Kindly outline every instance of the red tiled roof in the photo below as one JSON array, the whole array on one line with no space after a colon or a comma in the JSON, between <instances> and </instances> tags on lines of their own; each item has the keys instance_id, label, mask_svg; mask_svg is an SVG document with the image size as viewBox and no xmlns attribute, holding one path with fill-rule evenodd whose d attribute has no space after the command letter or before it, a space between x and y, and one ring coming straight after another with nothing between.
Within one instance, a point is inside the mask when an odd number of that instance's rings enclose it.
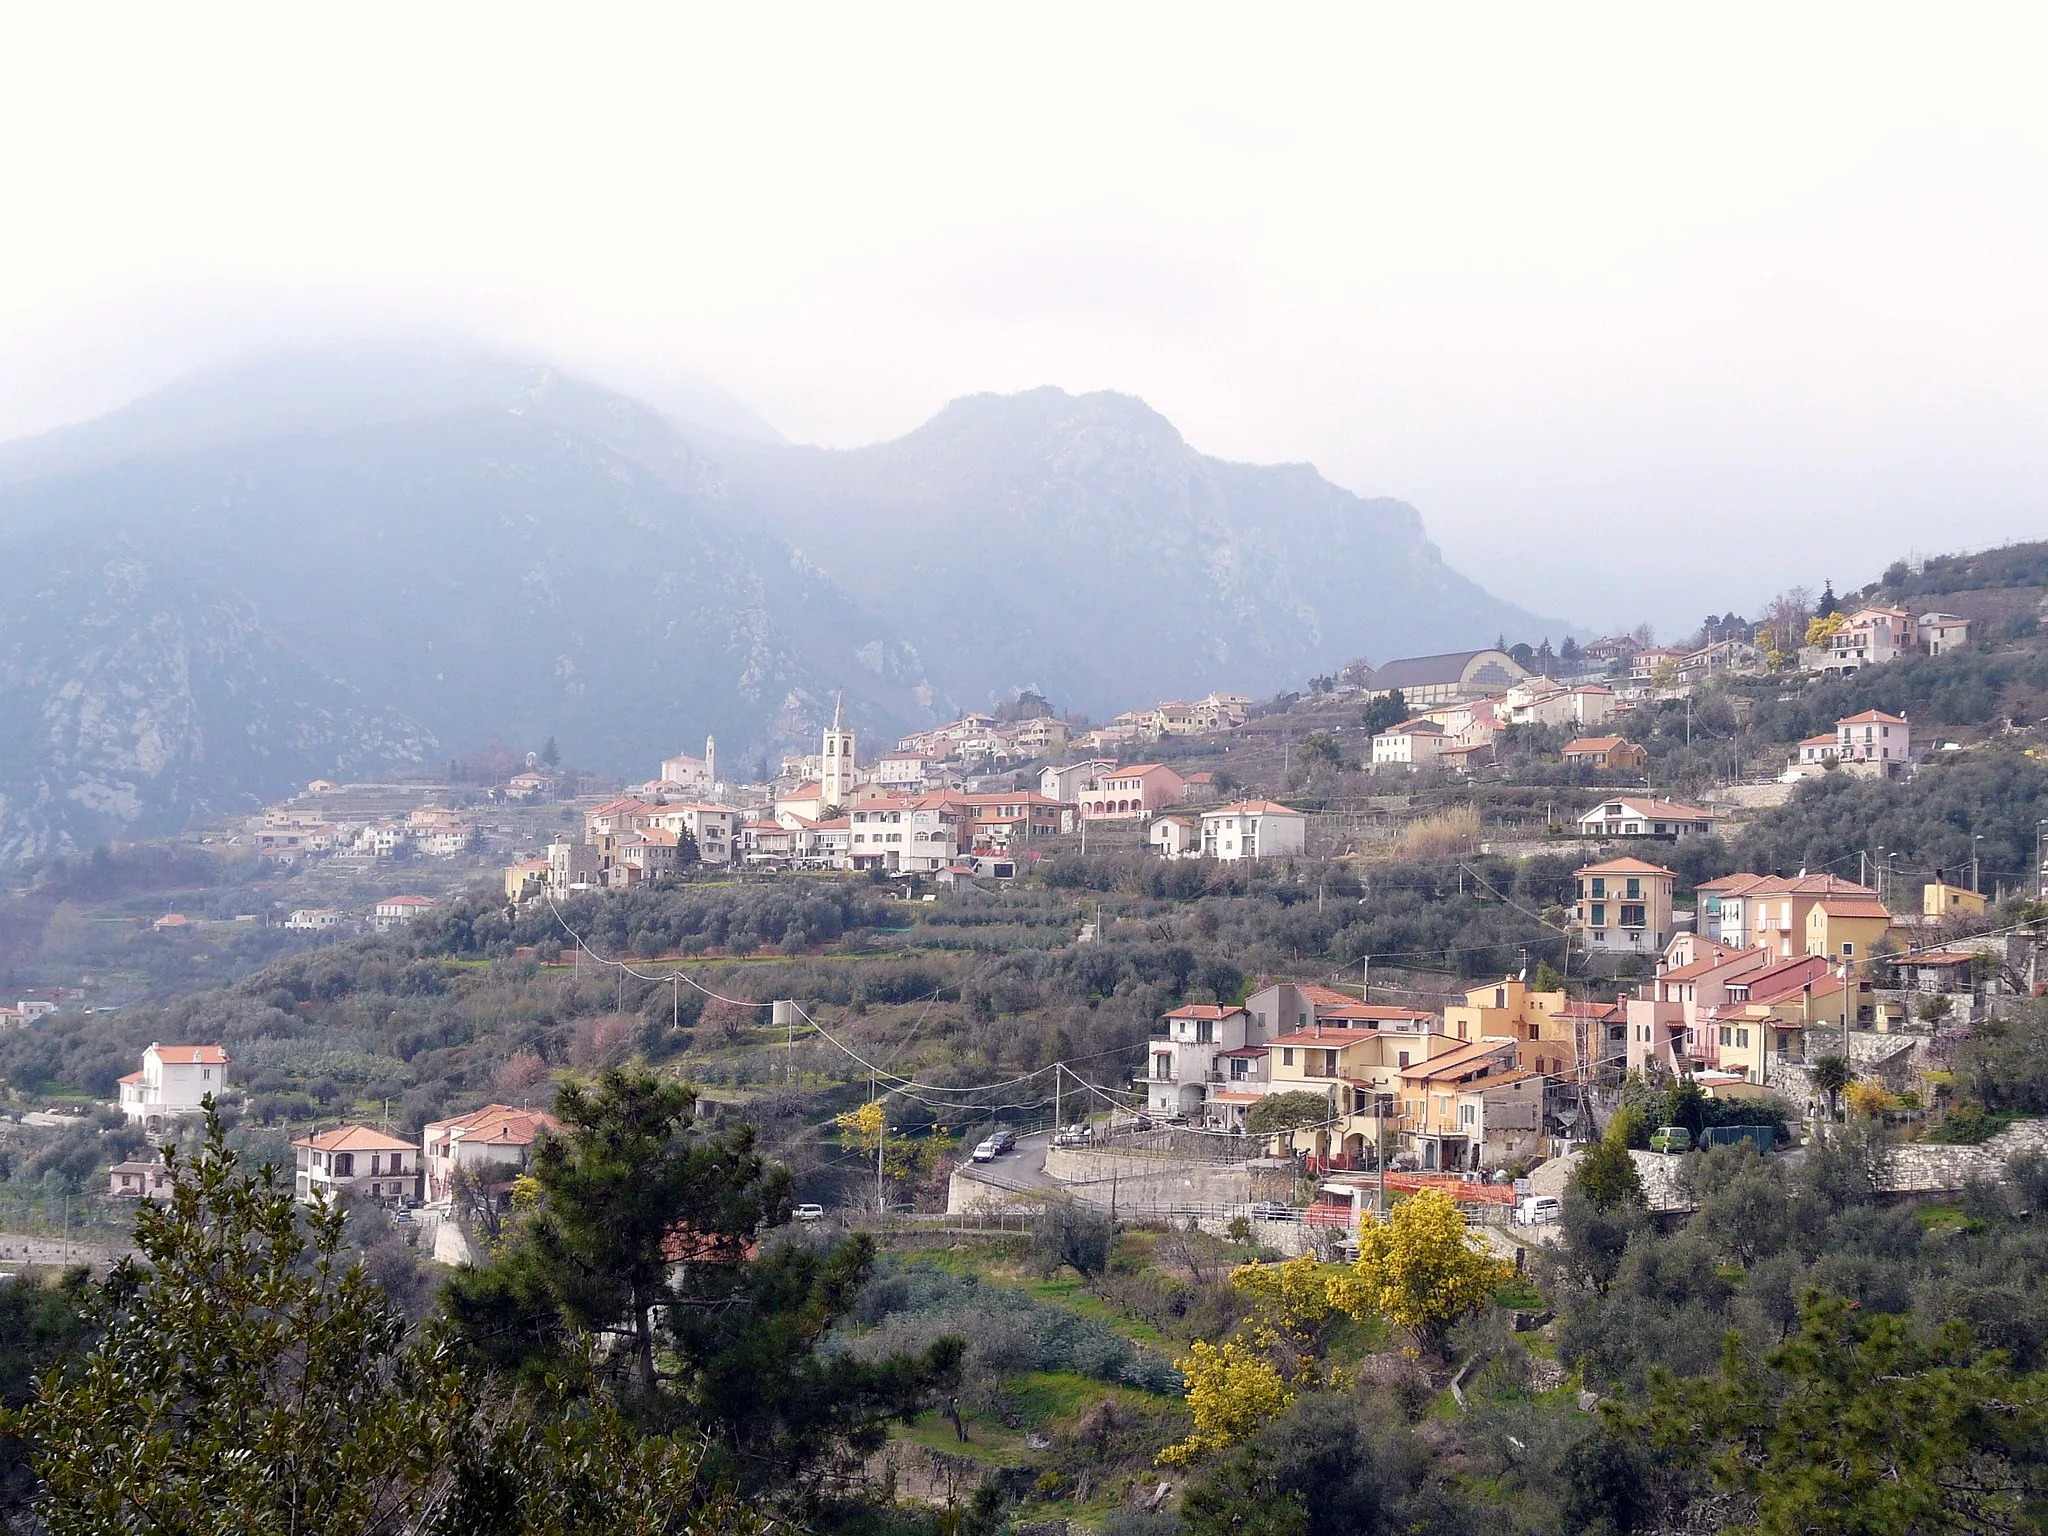
<instances>
[{"instance_id":1,"label":"red tiled roof","mask_svg":"<svg viewBox=\"0 0 2048 1536\"><path fill-rule=\"evenodd\" d=\"M542 1130L559 1130L559 1122L546 1112L522 1109L500 1104L491 1104L463 1115L427 1125L425 1129L427 1140L434 1140L437 1134L460 1130L462 1143L469 1145L529 1145Z\"/></svg>"},{"instance_id":2,"label":"red tiled roof","mask_svg":"<svg viewBox=\"0 0 2048 1536\"><path fill-rule=\"evenodd\" d=\"M1679 803L1648 797L1636 797L1620 796L1603 803L1619 803L1635 814L1652 819L1675 820L1698 820L1711 821L1719 819L1709 812ZM1585 820L1602 813L1597 807L1579 819Z\"/></svg>"},{"instance_id":3,"label":"red tiled roof","mask_svg":"<svg viewBox=\"0 0 2048 1536\"><path fill-rule=\"evenodd\" d=\"M152 1046L163 1063L181 1065L227 1065L230 1059L224 1049L217 1045L157 1045Z\"/></svg>"},{"instance_id":4,"label":"red tiled roof","mask_svg":"<svg viewBox=\"0 0 2048 1536\"><path fill-rule=\"evenodd\" d=\"M1866 899L1851 897L1829 897L1816 902L1817 907L1831 917L1854 918L1883 918L1889 920L1893 915L1888 908L1874 898Z\"/></svg>"},{"instance_id":5,"label":"red tiled roof","mask_svg":"<svg viewBox=\"0 0 2048 1536\"><path fill-rule=\"evenodd\" d=\"M1253 800L1239 802L1204 812L1204 818L1231 815L1274 815L1301 816L1305 814L1272 801Z\"/></svg>"},{"instance_id":6,"label":"red tiled roof","mask_svg":"<svg viewBox=\"0 0 2048 1536\"><path fill-rule=\"evenodd\" d=\"M1898 716L1874 709L1870 709L1839 719L1836 725L1871 724L1888 724L1905 725L1909 723L1905 717Z\"/></svg>"},{"instance_id":7,"label":"red tiled roof","mask_svg":"<svg viewBox=\"0 0 2048 1536\"><path fill-rule=\"evenodd\" d=\"M324 1151L353 1151L416 1150L417 1144L367 1126L357 1125L344 1125L330 1130L294 1140L290 1145Z\"/></svg>"},{"instance_id":8,"label":"red tiled roof","mask_svg":"<svg viewBox=\"0 0 2048 1536\"><path fill-rule=\"evenodd\" d=\"M1184 1005L1169 1011L1164 1017L1171 1018L1189 1018L1201 1020L1219 1020L1232 1014L1244 1012L1243 1008L1232 1005L1201 1005Z\"/></svg>"},{"instance_id":9,"label":"red tiled roof","mask_svg":"<svg viewBox=\"0 0 2048 1536\"><path fill-rule=\"evenodd\" d=\"M1623 857L1595 865L1585 866L1574 872L1579 875L1592 874L1651 874L1675 877L1675 871L1630 857Z\"/></svg>"},{"instance_id":10,"label":"red tiled roof","mask_svg":"<svg viewBox=\"0 0 2048 1536\"><path fill-rule=\"evenodd\" d=\"M1576 738L1566 744L1562 751L1568 756L1577 753L1605 753L1622 744L1625 739L1618 736Z\"/></svg>"}]
</instances>

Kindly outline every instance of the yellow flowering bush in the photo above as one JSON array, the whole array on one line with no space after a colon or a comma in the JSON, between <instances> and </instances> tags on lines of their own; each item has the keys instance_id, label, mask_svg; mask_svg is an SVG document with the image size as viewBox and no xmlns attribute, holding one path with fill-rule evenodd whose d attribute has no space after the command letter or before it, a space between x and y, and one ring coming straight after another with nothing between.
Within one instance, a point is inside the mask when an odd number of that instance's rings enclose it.
<instances>
[{"instance_id":1,"label":"yellow flowering bush","mask_svg":"<svg viewBox=\"0 0 2048 1536\"><path fill-rule=\"evenodd\" d=\"M1366 1222L1361 1228L1357 1273L1373 1303L1389 1321L1410 1331L1419 1347L1434 1350L1456 1320L1486 1304L1495 1289L1512 1277L1511 1266L1475 1248L1464 1217L1450 1198L1435 1190L1422 1190L1398 1204L1387 1222Z\"/></svg>"}]
</instances>

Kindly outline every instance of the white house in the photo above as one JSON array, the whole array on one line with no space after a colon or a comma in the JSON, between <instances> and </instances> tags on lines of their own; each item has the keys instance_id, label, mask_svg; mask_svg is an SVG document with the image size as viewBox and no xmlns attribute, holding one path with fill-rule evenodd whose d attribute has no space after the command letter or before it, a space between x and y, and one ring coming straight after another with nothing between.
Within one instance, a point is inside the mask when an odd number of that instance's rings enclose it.
<instances>
[{"instance_id":1,"label":"white house","mask_svg":"<svg viewBox=\"0 0 2048 1536\"><path fill-rule=\"evenodd\" d=\"M1664 837L1676 839L1710 833L1720 818L1704 810L1651 797L1623 796L1603 802L1581 816L1578 823L1581 834L1588 837Z\"/></svg>"},{"instance_id":2,"label":"white house","mask_svg":"<svg viewBox=\"0 0 2048 1536\"><path fill-rule=\"evenodd\" d=\"M892 793L919 794L938 781L943 773L943 765L940 760L916 751L896 751L884 755L877 761L873 773L873 782Z\"/></svg>"},{"instance_id":3,"label":"white house","mask_svg":"<svg viewBox=\"0 0 2048 1536\"><path fill-rule=\"evenodd\" d=\"M1199 824L1195 817L1187 815L1166 815L1155 819L1147 829L1146 838L1148 846L1163 857L1174 858L1200 854Z\"/></svg>"},{"instance_id":4,"label":"white house","mask_svg":"<svg viewBox=\"0 0 2048 1536\"><path fill-rule=\"evenodd\" d=\"M521 801L540 798L554 793L555 781L549 775L535 771L527 771L511 776L507 783L506 794L508 799Z\"/></svg>"},{"instance_id":5,"label":"white house","mask_svg":"<svg viewBox=\"0 0 2048 1536\"><path fill-rule=\"evenodd\" d=\"M1917 615L1916 626L1919 645L1929 654L1937 656L1968 647L1969 639L1969 621L1956 615L1938 612L1930 612Z\"/></svg>"},{"instance_id":6,"label":"white house","mask_svg":"<svg viewBox=\"0 0 2048 1536\"><path fill-rule=\"evenodd\" d=\"M1305 852L1306 818L1303 813L1270 801L1244 801L1201 813L1201 854L1224 861L1281 856Z\"/></svg>"},{"instance_id":7,"label":"white house","mask_svg":"<svg viewBox=\"0 0 2048 1536\"><path fill-rule=\"evenodd\" d=\"M1910 729L1908 719L1872 709L1838 720L1836 728L1837 757L1846 762L1907 763L1911 761Z\"/></svg>"},{"instance_id":8,"label":"white house","mask_svg":"<svg viewBox=\"0 0 2048 1536\"><path fill-rule=\"evenodd\" d=\"M1373 765L1387 764L1417 766L1437 763L1448 735L1442 726L1425 719L1411 719L1373 737L1371 750Z\"/></svg>"},{"instance_id":9,"label":"white house","mask_svg":"<svg viewBox=\"0 0 2048 1536\"><path fill-rule=\"evenodd\" d=\"M1045 767L1039 774L1039 793L1048 799L1065 803L1076 803L1083 792L1095 789L1101 776L1115 770L1116 759L1097 757L1066 765Z\"/></svg>"},{"instance_id":10,"label":"white house","mask_svg":"<svg viewBox=\"0 0 2048 1536\"><path fill-rule=\"evenodd\" d=\"M1867 666L1889 662L1911 650L1917 637L1917 626L1911 615L1901 608L1874 605L1861 608L1849 615L1828 641L1821 670L1846 675Z\"/></svg>"},{"instance_id":11,"label":"white house","mask_svg":"<svg viewBox=\"0 0 2048 1536\"><path fill-rule=\"evenodd\" d=\"M1209 1094L1237 1083L1244 1092L1267 1082L1263 1052L1255 1056L1240 1053L1256 1051L1261 1044L1247 1010L1240 1006L1195 1003L1171 1010L1162 1021L1163 1029L1149 1042L1141 1082L1148 1112L1165 1117L1201 1117Z\"/></svg>"},{"instance_id":12,"label":"white house","mask_svg":"<svg viewBox=\"0 0 2048 1536\"><path fill-rule=\"evenodd\" d=\"M507 1184L526 1169L539 1136L558 1129L558 1121L542 1112L493 1103L470 1113L426 1125L421 1151L426 1200L431 1203L448 1200L455 1171L460 1168L492 1190Z\"/></svg>"},{"instance_id":13,"label":"white house","mask_svg":"<svg viewBox=\"0 0 2048 1536\"><path fill-rule=\"evenodd\" d=\"M288 930L303 931L322 931L335 929L341 926L343 915L338 909L296 909L290 915L284 925Z\"/></svg>"},{"instance_id":14,"label":"white house","mask_svg":"<svg viewBox=\"0 0 2048 1536\"><path fill-rule=\"evenodd\" d=\"M310 1204L321 1193L333 1200L347 1189L384 1206L418 1202L420 1193L421 1155L417 1145L367 1126L348 1125L294 1140L297 1199Z\"/></svg>"},{"instance_id":15,"label":"white house","mask_svg":"<svg viewBox=\"0 0 2048 1536\"><path fill-rule=\"evenodd\" d=\"M663 804L652 807L634 818L644 831L663 831L678 838L687 834L696 844L700 861L704 864L722 866L733 862L741 813L722 805L706 803Z\"/></svg>"},{"instance_id":16,"label":"white house","mask_svg":"<svg viewBox=\"0 0 2048 1536\"><path fill-rule=\"evenodd\" d=\"M373 926L381 932L405 926L431 910L435 904L431 898L409 894L381 898L374 904L372 914Z\"/></svg>"},{"instance_id":17,"label":"white house","mask_svg":"<svg viewBox=\"0 0 2048 1536\"><path fill-rule=\"evenodd\" d=\"M165 1045L153 1043L143 1053L142 1069L119 1079L120 1106L128 1120L151 1132L162 1131L171 1119L201 1112L204 1097L219 1094L225 1087L229 1056L219 1045Z\"/></svg>"}]
</instances>

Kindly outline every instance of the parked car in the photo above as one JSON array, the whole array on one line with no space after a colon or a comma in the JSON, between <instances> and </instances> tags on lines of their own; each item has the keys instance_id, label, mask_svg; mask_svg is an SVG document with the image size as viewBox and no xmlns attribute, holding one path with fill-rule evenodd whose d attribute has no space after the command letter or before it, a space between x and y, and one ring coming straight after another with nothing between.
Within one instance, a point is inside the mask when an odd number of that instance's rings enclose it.
<instances>
[{"instance_id":1,"label":"parked car","mask_svg":"<svg viewBox=\"0 0 2048 1536\"><path fill-rule=\"evenodd\" d=\"M1557 1222L1561 1213L1561 1201L1558 1197L1546 1196L1529 1196L1522 1199L1517 1206L1515 1217L1517 1224L1532 1226Z\"/></svg>"},{"instance_id":2,"label":"parked car","mask_svg":"<svg viewBox=\"0 0 2048 1536\"><path fill-rule=\"evenodd\" d=\"M1255 1202L1250 1209L1250 1215L1255 1219L1269 1221L1292 1221L1298 1219L1298 1214L1290 1205L1276 1201Z\"/></svg>"},{"instance_id":3,"label":"parked car","mask_svg":"<svg viewBox=\"0 0 2048 1536\"><path fill-rule=\"evenodd\" d=\"M1085 1146L1093 1143L1093 1133L1087 1125L1082 1123L1074 1123L1063 1128L1055 1135L1055 1145L1061 1147Z\"/></svg>"},{"instance_id":4,"label":"parked car","mask_svg":"<svg viewBox=\"0 0 2048 1536\"><path fill-rule=\"evenodd\" d=\"M1017 1142L1017 1134L1009 1128L1000 1128L993 1133L991 1140L997 1141L999 1152L1007 1152L1013 1149Z\"/></svg>"},{"instance_id":5,"label":"parked car","mask_svg":"<svg viewBox=\"0 0 2048 1536\"><path fill-rule=\"evenodd\" d=\"M989 1136L975 1146L971 1155L973 1161L979 1163L992 1162L1005 1150L995 1136Z\"/></svg>"},{"instance_id":6,"label":"parked car","mask_svg":"<svg viewBox=\"0 0 2048 1536\"><path fill-rule=\"evenodd\" d=\"M804 1223L811 1223L823 1220L826 1213L821 1205L813 1203L796 1205L791 1212L794 1219Z\"/></svg>"},{"instance_id":7,"label":"parked car","mask_svg":"<svg viewBox=\"0 0 2048 1536\"><path fill-rule=\"evenodd\" d=\"M1663 1126L1650 1136L1650 1150L1661 1153L1684 1153L1692 1150L1692 1138L1690 1130L1683 1126Z\"/></svg>"}]
</instances>

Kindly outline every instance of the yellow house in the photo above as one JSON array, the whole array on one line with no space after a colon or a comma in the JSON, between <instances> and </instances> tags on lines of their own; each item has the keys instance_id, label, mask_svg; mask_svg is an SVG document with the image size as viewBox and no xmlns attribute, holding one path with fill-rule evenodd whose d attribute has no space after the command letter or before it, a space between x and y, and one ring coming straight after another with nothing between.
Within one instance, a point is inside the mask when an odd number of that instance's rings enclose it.
<instances>
[{"instance_id":1,"label":"yellow house","mask_svg":"<svg viewBox=\"0 0 2048 1536\"><path fill-rule=\"evenodd\" d=\"M1939 879L1923 887L1923 916L1930 918L1941 918L1956 915L1981 915L1987 910L1987 898L1982 893L1946 883Z\"/></svg>"},{"instance_id":2,"label":"yellow house","mask_svg":"<svg viewBox=\"0 0 2048 1536\"><path fill-rule=\"evenodd\" d=\"M1400 1070L1464 1044L1440 1032L1439 1022L1429 1014L1401 1012L1400 1016L1375 1019L1369 1027L1347 1027L1318 1023L1282 1034L1266 1042L1270 1093L1311 1092L1325 1097L1331 1105L1331 1124L1290 1134L1288 1151L1305 1144L1320 1159L1363 1160L1368 1150L1378 1145L1383 1128L1390 1138L1395 1131L1394 1105L1399 1096Z\"/></svg>"},{"instance_id":3,"label":"yellow house","mask_svg":"<svg viewBox=\"0 0 2048 1536\"><path fill-rule=\"evenodd\" d=\"M505 897L510 901L517 902L539 892L545 885L549 869L549 860L543 858L517 862L507 867L504 872Z\"/></svg>"},{"instance_id":4,"label":"yellow house","mask_svg":"<svg viewBox=\"0 0 2048 1536\"><path fill-rule=\"evenodd\" d=\"M1565 1017L1566 996L1563 991L1538 992L1519 979L1509 978L1468 989L1465 1003L1445 1008L1445 1032L1463 1043L1502 1038L1517 1040L1517 1066L1539 1073L1563 1073L1576 1069L1576 1021Z\"/></svg>"},{"instance_id":5,"label":"yellow house","mask_svg":"<svg viewBox=\"0 0 2048 1536\"><path fill-rule=\"evenodd\" d=\"M1696 1028L1711 1035L1693 1048L1694 1056L1756 1084L1775 1082L1781 1062L1802 1063L1839 1048L1845 1026L1868 1027L1875 1011L1873 982L1853 971L1846 981L1818 962L1822 957L1810 956L1729 986L1730 1000L1709 1010Z\"/></svg>"},{"instance_id":6,"label":"yellow house","mask_svg":"<svg viewBox=\"0 0 2048 1536\"><path fill-rule=\"evenodd\" d=\"M1887 908L1873 897L1837 896L1816 900L1807 912L1805 949L1807 954L1823 956L1831 960L1861 961L1869 957L1895 921Z\"/></svg>"}]
</instances>

